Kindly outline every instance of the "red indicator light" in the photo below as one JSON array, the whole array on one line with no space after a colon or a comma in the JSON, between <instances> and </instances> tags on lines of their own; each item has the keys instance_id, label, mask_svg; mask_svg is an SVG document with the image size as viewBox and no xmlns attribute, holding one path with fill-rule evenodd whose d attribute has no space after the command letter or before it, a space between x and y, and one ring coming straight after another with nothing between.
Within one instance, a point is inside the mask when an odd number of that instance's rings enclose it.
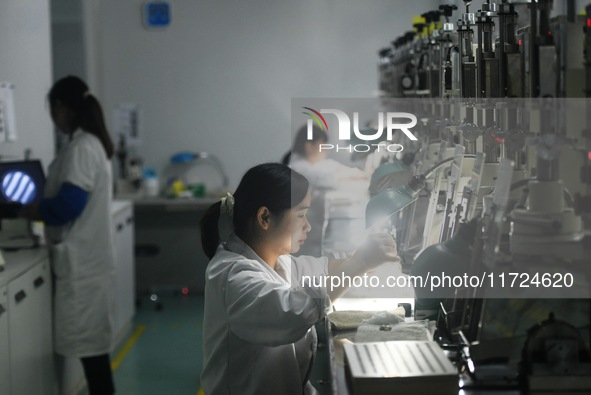
<instances>
[{"instance_id":1,"label":"red indicator light","mask_svg":"<svg viewBox=\"0 0 591 395\"><path fill-rule=\"evenodd\" d=\"M587 18L586 25L588 28L591 28L591 18Z\"/></svg>"},{"instance_id":2,"label":"red indicator light","mask_svg":"<svg viewBox=\"0 0 591 395\"><path fill-rule=\"evenodd\" d=\"M588 154L588 158L591 162L591 151L589 151Z\"/></svg>"},{"instance_id":3,"label":"red indicator light","mask_svg":"<svg viewBox=\"0 0 591 395\"><path fill-rule=\"evenodd\" d=\"M186 288L182 288L182 291L181 291L183 295L188 295L189 291L189 289L185 287Z\"/></svg>"},{"instance_id":4,"label":"red indicator light","mask_svg":"<svg viewBox=\"0 0 591 395\"><path fill-rule=\"evenodd\" d=\"M553 35L552 34L551 31L548 31L547 34L549 37Z\"/></svg>"},{"instance_id":5,"label":"red indicator light","mask_svg":"<svg viewBox=\"0 0 591 395\"><path fill-rule=\"evenodd\" d=\"M521 39L518 40L518 45L521 46L522 46L522 42L523 43Z\"/></svg>"}]
</instances>

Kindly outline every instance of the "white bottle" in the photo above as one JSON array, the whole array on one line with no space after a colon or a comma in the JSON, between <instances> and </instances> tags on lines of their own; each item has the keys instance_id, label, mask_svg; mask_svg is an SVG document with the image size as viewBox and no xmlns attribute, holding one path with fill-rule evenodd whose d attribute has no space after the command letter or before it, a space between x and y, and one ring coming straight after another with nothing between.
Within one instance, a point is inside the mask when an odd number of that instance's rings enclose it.
<instances>
[{"instance_id":1,"label":"white bottle","mask_svg":"<svg viewBox=\"0 0 591 395\"><path fill-rule=\"evenodd\" d=\"M152 177L144 179L144 187L145 195L149 197L155 197L159 196L159 181L157 177Z\"/></svg>"}]
</instances>

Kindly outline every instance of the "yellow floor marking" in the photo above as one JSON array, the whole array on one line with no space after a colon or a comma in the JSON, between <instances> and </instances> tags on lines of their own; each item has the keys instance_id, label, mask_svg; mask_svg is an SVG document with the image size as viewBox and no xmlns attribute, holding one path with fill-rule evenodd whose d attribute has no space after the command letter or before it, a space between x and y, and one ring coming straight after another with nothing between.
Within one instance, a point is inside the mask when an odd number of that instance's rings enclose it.
<instances>
[{"instance_id":1,"label":"yellow floor marking","mask_svg":"<svg viewBox=\"0 0 591 395\"><path fill-rule=\"evenodd\" d=\"M115 358L111 363L111 368L114 372L137 341L145 329L145 326L139 325L121 349Z\"/></svg>"}]
</instances>

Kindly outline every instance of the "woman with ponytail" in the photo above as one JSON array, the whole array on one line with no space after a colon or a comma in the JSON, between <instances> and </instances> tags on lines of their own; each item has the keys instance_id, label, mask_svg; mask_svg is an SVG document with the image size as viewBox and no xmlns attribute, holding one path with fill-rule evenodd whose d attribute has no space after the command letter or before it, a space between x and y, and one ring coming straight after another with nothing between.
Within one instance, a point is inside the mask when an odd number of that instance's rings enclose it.
<instances>
[{"instance_id":1,"label":"woman with ponytail","mask_svg":"<svg viewBox=\"0 0 591 395\"><path fill-rule=\"evenodd\" d=\"M59 355L81 358L90 395L109 395L115 393L109 357L112 344L114 269L114 251L111 232L110 207L112 196L112 180L110 159L113 155L114 148L105 124L100 104L84 82L77 77L69 76L56 82L48 94L51 116L57 128L68 136L68 143L49 166L44 199L36 206L23 207L22 216L45 221L46 239L50 250L51 264L55 280L54 313L54 349Z\"/></svg>"},{"instance_id":2,"label":"woman with ponytail","mask_svg":"<svg viewBox=\"0 0 591 395\"><path fill-rule=\"evenodd\" d=\"M315 323L325 315L332 299L338 296L344 289L329 290L317 284L328 276L359 275L386 262L399 261L394 240L387 234L371 235L350 259L340 262L328 262L326 258L293 255L305 241L310 230L307 213L310 202L309 184L305 177L282 164L268 163L253 167L246 172L234 194L229 194L207 211L201 222L202 245L210 260L206 271L205 304L203 331L204 368L201 377L201 385L206 395L230 394L251 395L277 394L288 395L313 394L317 392L307 380L316 348ZM306 282L303 278L315 278Z\"/></svg>"}]
</instances>

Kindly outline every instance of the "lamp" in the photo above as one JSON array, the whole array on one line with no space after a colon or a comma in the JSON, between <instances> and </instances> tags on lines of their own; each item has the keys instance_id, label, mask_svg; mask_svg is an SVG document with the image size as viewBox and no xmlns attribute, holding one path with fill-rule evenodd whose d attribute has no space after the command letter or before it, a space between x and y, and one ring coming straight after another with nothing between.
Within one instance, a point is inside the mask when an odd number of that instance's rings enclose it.
<instances>
[{"instance_id":1,"label":"lamp","mask_svg":"<svg viewBox=\"0 0 591 395\"><path fill-rule=\"evenodd\" d=\"M366 207L366 229L374 226L384 221L416 200L420 191L425 185L426 178L422 174L411 178L407 183L395 188L387 188L370 199Z\"/></svg>"},{"instance_id":2,"label":"lamp","mask_svg":"<svg viewBox=\"0 0 591 395\"><path fill-rule=\"evenodd\" d=\"M369 191L372 196L377 194L387 188L395 188L406 183L411 174L409 166L412 162L404 158L401 160L397 160L393 162L385 163L379 166L372 175L369 188Z\"/></svg>"},{"instance_id":3,"label":"lamp","mask_svg":"<svg viewBox=\"0 0 591 395\"><path fill-rule=\"evenodd\" d=\"M468 223L460 224L458 233L443 243L431 246L424 250L416 259L412 267L412 275L426 277L429 272L434 275L445 273L451 275L457 275L465 273L470 263L472 251L471 247L473 242L476 231L477 221L474 220ZM377 194L369 200L366 209L366 228L386 226L386 221L416 200L421 189L425 187L427 178L433 175L435 171L445 164L450 162L455 158L449 158L438 163L422 175L414 176L406 183L396 188L389 188ZM438 293L432 293L426 288L416 287L415 291L416 295L415 306L415 317L436 319L438 314L440 301L451 295L454 291L449 289L438 289Z\"/></svg>"},{"instance_id":4,"label":"lamp","mask_svg":"<svg viewBox=\"0 0 591 395\"><path fill-rule=\"evenodd\" d=\"M372 159L376 166L370 181L369 191L371 196L375 195L383 190L387 188L395 188L405 183L411 175L411 171L410 167L415 160L416 152L412 151L403 153L397 151L395 152L384 149L377 148L394 142L398 142L400 137L389 140L382 141L378 144L372 144L371 147L367 144L367 140L361 139L357 133L353 133L351 140L351 145L367 145L368 149L362 152L354 151L351 156L352 160L366 159L369 155L378 155ZM383 128L380 132L375 128L359 130L361 135L374 135L383 133Z\"/></svg>"},{"instance_id":5,"label":"lamp","mask_svg":"<svg viewBox=\"0 0 591 395\"><path fill-rule=\"evenodd\" d=\"M425 187L427 178L431 177L437 169L454 160L454 158L448 158L438 163L423 174L411 177L407 183L401 185L396 188L388 188L378 193L369 200L366 209L366 228L372 227L379 222L384 221L416 200L421 189ZM464 155L467 157L473 157L473 155Z\"/></svg>"}]
</instances>

